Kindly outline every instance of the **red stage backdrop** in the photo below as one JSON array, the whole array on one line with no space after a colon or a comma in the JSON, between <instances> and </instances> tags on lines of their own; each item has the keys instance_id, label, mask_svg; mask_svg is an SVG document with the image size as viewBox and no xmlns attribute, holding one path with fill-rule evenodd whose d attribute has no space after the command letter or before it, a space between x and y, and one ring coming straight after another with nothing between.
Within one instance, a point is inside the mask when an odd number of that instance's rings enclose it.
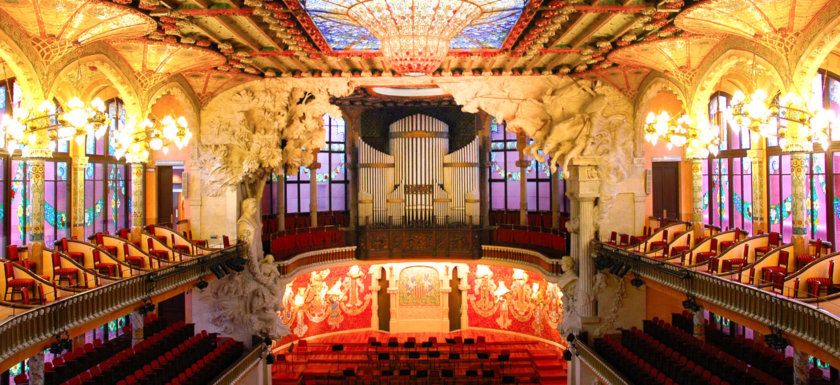
<instances>
[{"instance_id":1,"label":"red stage backdrop","mask_svg":"<svg viewBox=\"0 0 840 385\"><path fill-rule=\"evenodd\" d=\"M527 334L560 343L564 340L557 330L557 325L562 321L562 294L556 284L546 282L541 273L504 266L497 266L486 264L469 264L470 269L468 281L470 289L465 294L468 299L469 326L502 330Z\"/></svg>"},{"instance_id":2,"label":"red stage backdrop","mask_svg":"<svg viewBox=\"0 0 840 385\"><path fill-rule=\"evenodd\" d=\"M278 314L286 325L290 327L291 333L279 341L280 346L303 338L326 333L356 329L366 329L371 327L371 294L369 287L371 279L365 271L358 266L336 266L296 276L286 289L283 297L284 311Z\"/></svg>"}]
</instances>

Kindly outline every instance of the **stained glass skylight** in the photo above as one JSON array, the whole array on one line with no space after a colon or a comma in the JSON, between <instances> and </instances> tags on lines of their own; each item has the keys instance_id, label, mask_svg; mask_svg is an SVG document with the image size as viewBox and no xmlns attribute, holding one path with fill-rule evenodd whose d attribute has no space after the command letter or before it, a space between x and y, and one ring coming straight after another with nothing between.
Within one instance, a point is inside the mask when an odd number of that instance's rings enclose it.
<instances>
[{"instance_id":1,"label":"stained glass skylight","mask_svg":"<svg viewBox=\"0 0 840 385\"><path fill-rule=\"evenodd\" d=\"M380 42L366 29L347 16L347 9L353 5L363 1L357 0L301 0L301 4L307 11L327 42L333 50L380 50ZM450 43L450 49L497 49L501 47L508 34L519 18L528 0L478 0L473 2L482 8L483 14L461 31Z\"/></svg>"}]
</instances>

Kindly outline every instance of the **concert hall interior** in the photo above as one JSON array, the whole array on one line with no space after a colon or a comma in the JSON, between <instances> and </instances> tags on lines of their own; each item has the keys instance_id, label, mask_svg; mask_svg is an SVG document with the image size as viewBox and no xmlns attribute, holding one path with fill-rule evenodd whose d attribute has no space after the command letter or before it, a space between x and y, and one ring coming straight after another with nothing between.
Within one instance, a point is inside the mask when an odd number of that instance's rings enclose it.
<instances>
[{"instance_id":1,"label":"concert hall interior","mask_svg":"<svg viewBox=\"0 0 840 385\"><path fill-rule=\"evenodd\" d=\"M840 141L840 0L0 0L0 385L188 385L472 384L840 385Z\"/></svg>"}]
</instances>

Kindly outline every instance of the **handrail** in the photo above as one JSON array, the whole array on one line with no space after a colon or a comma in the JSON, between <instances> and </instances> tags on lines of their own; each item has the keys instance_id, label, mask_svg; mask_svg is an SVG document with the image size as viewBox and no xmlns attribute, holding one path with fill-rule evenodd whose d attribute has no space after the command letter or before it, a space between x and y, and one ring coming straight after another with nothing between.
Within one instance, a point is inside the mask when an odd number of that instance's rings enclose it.
<instances>
[{"instance_id":1,"label":"handrail","mask_svg":"<svg viewBox=\"0 0 840 385\"><path fill-rule=\"evenodd\" d=\"M223 373L216 378L211 384L214 385L234 385L250 372L254 366L259 364L260 360L262 359L261 355L263 348L263 344L257 344L250 351L231 366Z\"/></svg>"},{"instance_id":2,"label":"handrail","mask_svg":"<svg viewBox=\"0 0 840 385\"><path fill-rule=\"evenodd\" d=\"M836 315L825 312L814 306L745 284L648 258L636 253L601 243L595 242L594 251L600 255L616 259L631 266L633 272L642 278L649 279L663 286L692 295L700 300L720 308L744 315L813 345L836 357L840 355L840 318Z\"/></svg>"},{"instance_id":3,"label":"handrail","mask_svg":"<svg viewBox=\"0 0 840 385\"><path fill-rule=\"evenodd\" d=\"M604 360L591 348L580 340L575 341L576 352L579 359L594 372L594 373L602 382L613 385L632 385L633 383L611 365Z\"/></svg>"},{"instance_id":4,"label":"handrail","mask_svg":"<svg viewBox=\"0 0 840 385\"><path fill-rule=\"evenodd\" d=\"M340 262L345 261L356 260L356 246L348 246L344 247L340 247L315 250L299 254L292 258L287 260L281 261L277 263L277 268L281 275L286 276L293 276L300 269L320 264Z\"/></svg>"},{"instance_id":5,"label":"handrail","mask_svg":"<svg viewBox=\"0 0 840 385\"><path fill-rule=\"evenodd\" d=\"M481 245L482 251L481 259L505 261L528 264L540 270L545 275L558 275L562 273L560 267L560 261L556 259L550 259L541 253L531 250L512 247L488 245Z\"/></svg>"},{"instance_id":6,"label":"handrail","mask_svg":"<svg viewBox=\"0 0 840 385\"><path fill-rule=\"evenodd\" d=\"M244 254L246 250L243 244L236 246L144 274L123 279L76 294L13 316L0 323L0 366L6 368L6 361L21 352L46 342L65 332L108 314L140 303L145 300L201 278L209 274L209 266L224 262Z\"/></svg>"}]
</instances>

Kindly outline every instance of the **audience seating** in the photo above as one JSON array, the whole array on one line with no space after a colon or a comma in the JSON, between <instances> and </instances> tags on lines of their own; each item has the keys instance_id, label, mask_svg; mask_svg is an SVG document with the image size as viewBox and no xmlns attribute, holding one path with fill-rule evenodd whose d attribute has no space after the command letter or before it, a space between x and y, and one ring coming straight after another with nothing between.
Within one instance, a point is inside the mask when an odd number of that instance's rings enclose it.
<instances>
[{"instance_id":1,"label":"audience seating","mask_svg":"<svg viewBox=\"0 0 840 385\"><path fill-rule=\"evenodd\" d=\"M829 261L827 277L814 277L806 279L806 283L808 291L808 295L814 297L818 297L822 289L825 289L827 295L831 290L833 283L833 277L835 264L834 260Z\"/></svg>"},{"instance_id":2,"label":"audience seating","mask_svg":"<svg viewBox=\"0 0 840 385\"><path fill-rule=\"evenodd\" d=\"M75 261L80 264L84 266L84 253L80 252L73 252L69 251L68 241L67 238L62 238L60 242L60 251L64 252L67 256Z\"/></svg>"},{"instance_id":3,"label":"audience seating","mask_svg":"<svg viewBox=\"0 0 840 385\"><path fill-rule=\"evenodd\" d=\"M709 241L710 243L710 250L705 252L699 252L694 255L695 257L693 261L690 261L691 264L699 264L703 263L716 256L718 251L718 239L714 238Z\"/></svg>"},{"instance_id":4,"label":"audience seating","mask_svg":"<svg viewBox=\"0 0 840 385\"><path fill-rule=\"evenodd\" d=\"M731 247L739 242L741 238L742 233L740 229L741 228L735 228L734 232L735 234L733 240L720 241L718 251L723 252L727 250Z\"/></svg>"},{"instance_id":5,"label":"audience seating","mask_svg":"<svg viewBox=\"0 0 840 385\"><path fill-rule=\"evenodd\" d=\"M123 250L125 262L132 268L131 272L133 275L133 268L139 268L141 269L146 268L146 264L147 264L145 256L132 256L130 252L130 248L128 243L123 243Z\"/></svg>"},{"instance_id":6,"label":"audience seating","mask_svg":"<svg viewBox=\"0 0 840 385\"><path fill-rule=\"evenodd\" d=\"M152 256L161 260L166 261L170 261L169 254L168 250L160 249L155 248L154 240L151 238L147 238L148 253Z\"/></svg>"},{"instance_id":7,"label":"audience seating","mask_svg":"<svg viewBox=\"0 0 840 385\"><path fill-rule=\"evenodd\" d=\"M757 259L767 254L773 250L781 246L781 238L779 232L770 232L768 235L768 246L760 246L755 248L755 258Z\"/></svg>"},{"instance_id":8,"label":"audience seating","mask_svg":"<svg viewBox=\"0 0 840 385\"><path fill-rule=\"evenodd\" d=\"M494 244L515 246L534 249L549 253L550 256L557 255L562 255L566 249L566 238L559 234L537 230L504 227L500 227L494 231Z\"/></svg>"},{"instance_id":9,"label":"audience seating","mask_svg":"<svg viewBox=\"0 0 840 385\"><path fill-rule=\"evenodd\" d=\"M314 250L327 248L340 247L345 245L344 232L338 228L330 227L309 229L305 232L293 233L285 233L270 240L270 253L275 256L275 260L283 260L303 252Z\"/></svg>"},{"instance_id":10,"label":"audience seating","mask_svg":"<svg viewBox=\"0 0 840 385\"><path fill-rule=\"evenodd\" d=\"M61 254L57 252L52 254L53 274L53 282L59 286L62 280L68 281L68 287L74 287L73 279L78 277L79 270L76 268L61 267Z\"/></svg>"},{"instance_id":11,"label":"audience seating","mask_svg":"<svg viewBox=\"0 0 840 385\"><path fill-rule=\"evenodd\" d=\"M102 248L112 255L116 257L118 252L118 247L113 245L105 245L104 242L104 238L103 233L100 232L95 234L96 245L101 248Z\"/></svg>"},{"instance_id":12,"label":"audience seating","mask_svg":"<svg viewBox=\"0 0 840 385\"><path fill-rule=\"evenodd\" d=\"M107 275L113 277L118 277L120 276L117 264L115 263L105 263L101 262L101 253L97 248L92 250L94 264L94 268L101 274Z\"/></svg>"},{"instance_id":13,"label":"audience seating","mask_svg":"<svg viewBox=\"0 0 840 385\"><path fill-rule=\"evenodd\" d=\"M189 245L177 244L176 245L176 241L175 234L170 234L172 249L182 254L188 254L188 255L192 253L192 249Z\"/></svg>"},{"instance_id":14,"label":"audience seating","mask_svg":"<svg viewBox=\"0 0 840 385\"><path fill-rule=\"evenodd\" d=\"M7 259L25 268L34 272L36 271L37 265L34 261L26 260L21 259L19 255L19 250L17 245L9 245L7 248Z\"/></svg>"},{"instance_id":15,"label":"audience seating","mask_svg":"<svg viewBox=\"0 0 840 385\"><path fill-rule=\"evenodd\" d=\"M14 262L5 262L4 264L6 283L6 290L4 298L5 301L13 301L15 293L19 294L21 297L21 301L25 304L29 304L31 294L40 293L39 300L43 303L45 299L42 286L33 278L19 278L15 277ZM29 292L31 288L32 293Z\"/></svg>"},{"instance_id":16,"label":"audience seating","mask_svg":"<svg viewBox=\"0 0 840 385\"><path fill-rule=\"evenodd\" d=\"M762 280L766 282L770 282L772 277L776 274L781 274L785 277L788 273L789 252L784 250L781 251L779 251L778 256L777 265L773 266L763 267L761 272L762 276ZM756 249L756 253L758 253L758 249Z\"/></svg>"}]
</instances>

